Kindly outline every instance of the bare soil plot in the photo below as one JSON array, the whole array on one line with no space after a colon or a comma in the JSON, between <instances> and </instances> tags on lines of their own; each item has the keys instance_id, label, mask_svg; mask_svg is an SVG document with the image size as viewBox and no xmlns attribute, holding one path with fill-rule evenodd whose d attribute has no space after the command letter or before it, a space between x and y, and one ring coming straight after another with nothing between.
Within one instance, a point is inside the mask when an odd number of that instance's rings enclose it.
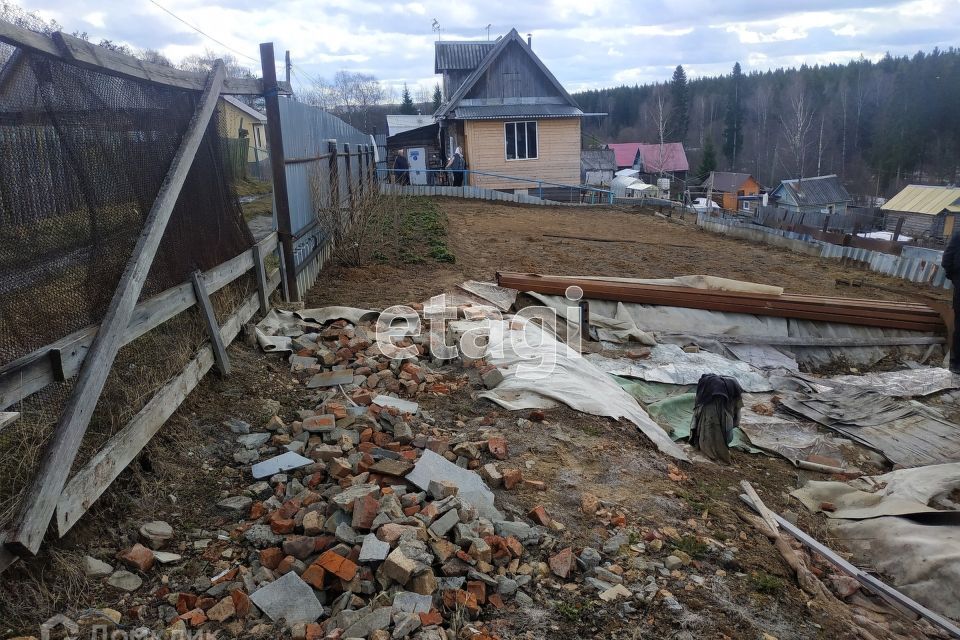
<instances>
[{"instance_id":1,"label":"bare soil plot","mask_svg":"<svg viewBox=\"0 0 960 640\"><path fill-rule=\"evenodd\" d=\"M947 293L852 267L759 244L721 237L697 228L692 220L663 219L646 211L615 208L575 208L516 205L449 198L435 200L448 219L448 247L457 262L398 265L372 264L357 268L330 267L307 297L307 307L328 304L385 305L424 300L467 279L491 281L497 270L557 274L651 278L706 274L779 286L793 293L909 301L911 292L922 290L947 299ZM836 286L837 278L865 280L902 290L903 294L877 289ZM600 242L551 237L557 235L625 240L621 242Z\"/></svg>"}]
</instances>

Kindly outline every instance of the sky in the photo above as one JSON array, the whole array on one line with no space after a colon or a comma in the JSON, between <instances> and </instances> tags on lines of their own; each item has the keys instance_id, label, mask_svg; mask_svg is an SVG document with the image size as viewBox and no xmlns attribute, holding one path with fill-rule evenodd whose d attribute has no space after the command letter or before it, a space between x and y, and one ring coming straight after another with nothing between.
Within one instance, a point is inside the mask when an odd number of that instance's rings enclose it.
<instances>
[{"instance_id":1,"label":"sky","mask_svg":"<svg viewBox=\"0 0 960 640\"><path fill-rule=\"evenodd\" d=\"M676 65L682 65L690 78L728 73L737 60L746 71L845 61L861 57L877 60L887 52L900 55L960 45L960 0L914 0L885 2L881 0L692 0L674 1L547 0L532 2L497 0L420 1L357 0L155 0L20 0L21 7L57 21L68 31L86 31L94 42L104 38L139 48L157 49L175 62L195 52L228 50L259 74L258 43L273 40L280 59L284 50L291 50L294 86L307 88L315 78L329 78L340 69L372 74L395 90L404 84L431 89L438 79L433 73L433 48L438 36L444 40L484 40L497 37L515 27L522 35L532 34L533 49L569 91L669 80ZM206 37L162 10L161 6L205 33Z\"/></svg>"}]
</instances>

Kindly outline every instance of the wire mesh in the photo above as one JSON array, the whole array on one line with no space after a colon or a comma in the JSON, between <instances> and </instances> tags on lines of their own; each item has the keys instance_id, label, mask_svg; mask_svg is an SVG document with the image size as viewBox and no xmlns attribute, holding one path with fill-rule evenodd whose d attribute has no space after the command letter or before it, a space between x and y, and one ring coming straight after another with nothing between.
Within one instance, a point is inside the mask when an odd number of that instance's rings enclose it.
<instances>
[{"instance_id":1,"label":"wire mesh","mask_svg":"<svg viewBox=\"0 0 960 640\"><path fill-rule=\"evenodd\" d=\"M17 50L0 71L0 193L0 367L79 329L100 323L197 104L198 93L131 80L77 67L60 60ZM216 114L208 127L159 248L141 297L149 296L187 280L193 269L208 269L248 249L252 242L233 190L225 140Z\"/></svg>"}]
</instances>

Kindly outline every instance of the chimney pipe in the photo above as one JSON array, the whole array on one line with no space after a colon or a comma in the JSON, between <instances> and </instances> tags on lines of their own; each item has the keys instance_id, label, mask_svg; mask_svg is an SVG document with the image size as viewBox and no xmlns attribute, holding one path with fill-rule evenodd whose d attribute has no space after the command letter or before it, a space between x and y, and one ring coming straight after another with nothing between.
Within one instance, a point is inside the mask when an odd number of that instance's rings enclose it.
<instances>
[{"instance_id":1,"label":"chimney pipe","mask_svg":"<svg viewBox=\"0 0 960 640\"><path fill-rule=\"evenodd\" d=\"M532 48L532 34L528 33L527 35L527 39L528 47Z\"/></svg>"}]
</instances>

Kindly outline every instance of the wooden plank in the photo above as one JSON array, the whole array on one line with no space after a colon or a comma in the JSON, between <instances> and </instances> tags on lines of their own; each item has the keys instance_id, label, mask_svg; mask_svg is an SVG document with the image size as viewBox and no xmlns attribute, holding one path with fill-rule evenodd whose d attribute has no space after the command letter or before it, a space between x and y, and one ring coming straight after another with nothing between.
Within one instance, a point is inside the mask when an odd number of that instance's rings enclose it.
<instances>
[{"instance_id":1,"label":"wooden plank","mask_svg":"<svg viewBox=\"0 0 960 640\"><path fill-rule=\"evenodd\" d=\"M221 376L228 376L231 368L229 357L220 336L220 328L207 291L203 281L201 272L195 270L191 275L191 280L196 298L210 338L216 365Z\"/></svg>"},{"instance_id":2,"label":"wooden plank","mask_svg":"<svg viewBox=\"0 0 960 640\"><path fill-rule=\"evenodd\" d=\"M81 469L70 480L57 502L57 525L60 538L70 529L130 463L169 418L214 364L214 356L211 347L204 345L181 373L164 385L133 419L119 432ZM259 306L259 294L252 294L226 322L219 333L224 344L230 344L240 332L240 328L253 317ZM281 279L279 271L274 270L269 280L268 288L271 292L277 288Z\"/></svg>"},{"instance_id":3,"label":"wooden plank","mask_svg":"<svg viewBox=\"0 0 960 640\"><path fill-rule=\"evenodd\" d=\"M779 526L808 548L817 553L846 574L854 578L868 589L897 606L905 608L925 618L955 638L960 638L960 628L945 618L921 605L904 594L857 567L825 545L777 514L771 514ZM749 506L753 508L752 501L741 496L742 500Z\"/></svg>"},{"instance_id":4,"label":"wooden plank","mask_svg":"<svg viewBox=\"0 0 960 640\"><path fill-rule=\"evenodd\" d=\"M280 258L285 261L284 275L286 279L285 294L288 300L297 301L301 300L301 294L297 280L294 247L294 241L284 160L284 148L281 118L279 104L273 43L260 43L260 51L264 93L267 116L267 132L273 181L274 205L277 223L277 230L283 250Z\"/></svg>"},{"instance_id":5,"label":"wooden plank","mask_svg":"<svg viewBox=\"0 0 960 640\"><path fill-rule=\"evenodd\" d=\"M859 338L861 337L827 337L805 336L796 337L786 336L751 336L716 334L693 335L688 333L654 332L658 338L677 337L683 337L695 340L712 340L720 343L729 344L825 347L907 346L912 345L933 345L946 343L946 338L942 336L882 336Z\"/></svg>"},{"instance_id":6,"label":"wooden plank","mask_svg":"<svg viewBox=\"0 0 960 640\"><path fill-rule=\"evenodd\" d=\"M259 245L253 247L254 274L258 291L258 295L260 304L260 312L264 317L270 310L269 296L267 288L266 268L264 262L264 254L261 250Z\"/></svg>"},{"instance_id":7,"label":"wooden plank","mask_svg":"<svg viewBox=\"0 0 960 640\"><path fill-rule=\"evenodd\" d=\"M59 420L32 484L25 490L23 506L11 526L6 544L17 554L37 553L72 464L123 339L173 209L216 106L225 74L223 62L218 61L211 72L194 114L152 207L99 330L96 335L76 384Z\"/></svg>"},{"instance_id":8,"label":"wooden plank","mask_svg":"<svg viewBox=\"0 0 960 640\"><path fill-rule=\"evenodd\" d=\"M1 431L14 422L21 416L20 412L0 412L0 431Z\"/></svg>"},{"instance_id":9,"label":"wooden plank","mask_svg":"<svg viewBox=\"0 0 960 640\"><path fill-rule=\"evenodd\" d=\"M59 350L63 375L67 380L77 374L97 331L95 326L77 331L51 344L9 363L0 369L0 410L9 407L57 380L48 355L51 350ZM137 305L123 338L125 345L189 308L197 302L190 282L169 289ZM204 273L208 291L214 293L248 271L252 264L252 253L248 251ZM277 233L271 233L256 246L265 254L277 248Z\"/></svg>"},{"instance_id":10,"label":"wooden plank","mask_svg":"<svg viewBox=\"0 0 960 640\"><path fill-rule=\"evenodd\" d=\"M163 85L199 91L205 87L206 74L185 71L149 62L95 45L68 34L58 32L49 36L31 31L0 20L0 41L30 52L40 53L65 60L82 67L111 75ZM225 78L221 93L243 95L261 95L263 91L261 81L255 78ZM290 86L286 82L280 91L290 93Z\"/></svg>"}]
</instances>

